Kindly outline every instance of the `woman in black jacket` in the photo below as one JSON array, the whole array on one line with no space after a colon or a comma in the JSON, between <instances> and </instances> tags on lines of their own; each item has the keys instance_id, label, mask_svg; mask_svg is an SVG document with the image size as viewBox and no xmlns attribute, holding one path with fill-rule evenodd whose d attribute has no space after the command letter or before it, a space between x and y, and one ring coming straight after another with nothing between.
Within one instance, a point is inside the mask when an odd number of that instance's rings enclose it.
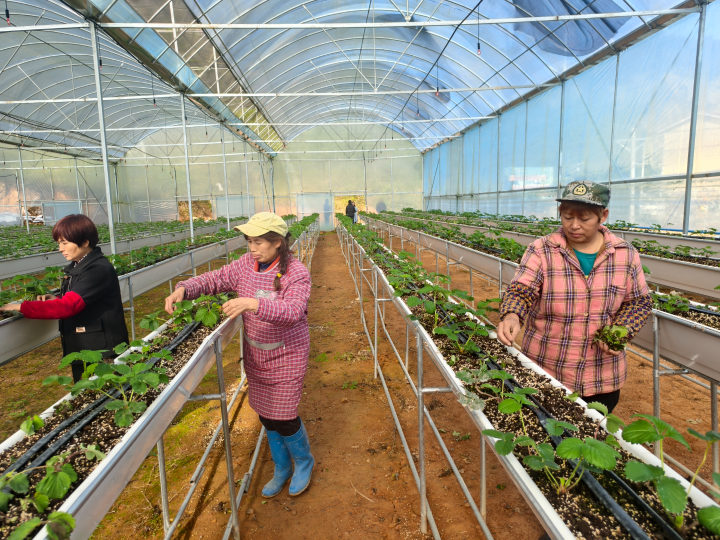
<instances>
[{"instance_id":1,"label":"woman in black jacket","mask_svg":"<svg viewBox=\"0 0 720 540\"><path fill-rule=\"evenodd\" d=\"M50 294L38 296L37 301L25 301L20 304L12 303L0 307L4 311L19 311L26 317L32 319L58 319L64 356L83 350L102 350L104 358L114 356L113 348L121 343L129 341L117 273L98 246L98 232L93 222L85 215L69 215L58 221L52 229L53 239L58 242L58 249L70 263L64 270L65 274L59 296ZM80 380L83 370L83 363L76 361L71 364L74 381Z\"/></svg>"}]
</instances>

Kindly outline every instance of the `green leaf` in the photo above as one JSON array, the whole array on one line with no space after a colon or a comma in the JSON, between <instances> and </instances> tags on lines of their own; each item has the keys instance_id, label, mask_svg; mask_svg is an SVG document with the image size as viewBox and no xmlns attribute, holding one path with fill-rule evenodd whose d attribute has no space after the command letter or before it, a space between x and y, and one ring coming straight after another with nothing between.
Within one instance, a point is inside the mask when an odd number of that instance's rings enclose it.
<instances>
[{"instance_id":1,"label":"green leaf","mask_svg":"<svg viewBox=\"0 0 720 540\"><path fill-rule=\"evenodd\" d=\"M573 402L577 400L579 398L579 394L578 392L574 392L563 397L566 399Z\"/></svg>"},{"instance_id":2,"label":"green leaf","mask_svg":"<svg viewBox=\"0 0 720 540\"><path fill-rule=\"evenodd\" d=\"M606 428L609 433L616 433L620 428L625 428L625 424L620 418L613 414L608 414L606 421Z\"/></svg>"},{"instance_id":3,"label":"green leaf","mask_svg":"<svg viewBox=\"0 0 720 540\"><path fill-rule=\"evenodd\" d=\"M642 419L640 420L636 420L624 428L622 436L624 440L631 443L640 444L648 443L657 441L663 438L657 431L654 425L647 421Z\"/></svg>"},{"instance_id":4,"label":"green leaf","mask_svg":"<svg viewBox=\"0 0 720 540\"><path fill-rule=\"evenodd\" d=\"M77 480L77 475L69 464L64 464L60 471L55 472L52 467L47 467L46 476L38 484L36 488L38 492L45 495L50 499L62 499L68 491L73 481Z\"/></svg>"},{"instance_id":5,"label":"green leaf","mask_svg":"<svg viewBox=\"0 0 720 540\"><path fill-rule=\"evenodd\" d=\"M583 457L589 464L601 469L609 470L614 469L616 465L616 461L620 456L614 449L607 444L590 437L587 437L584 442Z\"/></svg>"},{"instance_id":6,"label":"green leaf","mask_svg":"<svg viewBox=\"0 0 720 540\"><path fill-rule=\"evenodd\" d=\"M113 366L114 370L118 373L122 375L128 375L132 372L132 368L130 366L123 364L118 364ZM100 376L99 375L96 370L96 375Z\"/></svg>"},{"instance_id":7,"label":"green leaf","mask_svg":"<svg viewBox=\"0 0 720 540\"><path fill-rule=\"evenodd\" d=\"M99 461L105 458L107 456L102 452L100 451L96 445L91 445L86 448L83 448L85 455L86 459L90 460L95 459Z\"/></svg>"},{"instance_id":8,"label":"green leaf","mask_svg":"<svg viewBox=\"0 0 720 540\"><path fill-rule=\"evenodd\" d=\"M583 456L584 442L577 438L566 438L557 447L556 452L558 456L564 459L577 459Z\"/></svg>"},{"instance_id":9,"label":"green leaf","mask_svg":"<svg viewBox=\"0 0 720 540\"><path fill-rule=\"evenodd\" d=\"M94 374L98 377L102 377L106 375L114 374L116 370L120 372L120 370L124 368L129 369L127 366L120 364L116 365L112 365L103 363L99 363L95 368Z\"/></svg>"},{"instance_id":10,"label":"green leaf","mask_svg":"<svg viewBox=\"0 0 720 540\"><path fill-rule=\"evenodd\" d=\"M15 475L8 481L8 485L12 490L14 492L20 494L24 494L28 492L29 488L29 480L25 474L20 473L20 474Z\"/></svg>"},{"instance_id":11,"label":"green leaf","mask_svg":"<svg viewBox=\"0 0 720 540\"><path fill-rule=\"evenodd\" d=\"M44 513L49 505L49 499L46 495L36 492L33 499L33 503L35 507L39 513Z\"/></svg>"},{"instance_id":12,"label":"green leaf","mask_svg":"<svg viewBox=\"0 0 720 540\"><path fill-rule=\"evenodd\" d=\"M482 430L482 434L494 438L504 440L512 440L513 437L513 433L506 433L495 430L490 429Z\"/></svg>"},{"instance_id":13,"label":"green leaf","mask_svg":"<svg viewBox=\"0 0 720 540\"><path fill-rule=\"evenodd\" d=\"M656 481L657 493L663 505L667 511L676 514L682 514L686 508L687 502L687 495L682 485L677 479L663 476Z\"/></svg>"},{"instance_id":14,"label":"green leaf","mask_svg":"<svg viewBox=\"0 0 720 540\"><path fill-rule=\"evenodd\" d=\"M128 407L124 407L116 411L114 416L114 420L115 424L119 427L128 427L133 423L134 419L133 415L130 411Z\"/></svg>"},{"instance_id":15,"label":"green leaf","mask_svg":"<svg viewBox=\"0 0 720 540\"><path fill-rule=\"evenodd\" d=\"M66 385L71 383L73 379L71 377L55 375L45 378L42 383L44 386L57 383L62 386Z\"/></svg>"},{"instance_id":16,"label":"green leaf","mask_svg":"<svg viewBox=\"0 0 720 540\"><path fill-rule=\"evenodd\" d=\"M605 442L611 446L618 449L621 449L621 446L619 442L615 436L611 434L608 434L606 438Z\"/></svg>"},{"instance_id":17,"label":"green leaf","mask_svg":"<svg viewBox=\"0 0 720 540\"><path fill-rule=\"evenodd\" d=\"M139 401L141 402L134 401L129 403L129 408L132 413L136 414L140 414L144 412L146 410L147 406L145 402Z\"/></svg>"},{"instance_id":18,"label":"green leaf","mask_svg":"<svg viewBox=\"0 0 720 540\"><path fill-rule=\"evenodd\" d=\"M124 407L125 407L125 402L122 400L114 400L105 404L105 408L108 410L118 410Z\"/></svg>"},{"instance_id":19,"label":"green leaf","mask_svg":"<svg viewBox=\"0 0 720 540\"><path fill-rule=\"evenodd\" d=\"M513 450L515 446L514 441L510 440L502 440L502 439L495 442L495 448L496 452L500 455L506 455L510 454Z\"/></svg>"},{"instance_id":20,"label":"green leaf","mask_svg":"<svg viewBox=\"0 0 720 540\"><path fill-rule=\"evenodd\" d=\"M591 402L587 404L587 408L590 409L595 410L599 412L604 416L608 416L608 411L607 407L603 404L598 402Z\"/></svg>"},{"instance_id":21,"label":"green leaf","mask_svg":"<svg viewBox=\"0 0 720 540\"><path fill-rule=\"evenodd\" d=\"M713 505L700 509L697 514L698 519L701 525L702 525L711 532L716 535L720 535L720 508Z\"/></svg>"},{"instance_id":22,"label":"green leaf","mask_svg":"<svg viewBox=\"0 0 720 540\"><path fill-rule=\"evenodd\" d=\"M83 359L82 358L79 352L74 352L62 358L61 362L59 366L61 368L63 368L68 366L74 361L79 360Z\"/></svg>"},{"instance_id":23,"label":"green leaf","mask_svg":"<svg viewBox=\"0 0 720 540\"><path fill-rule=\"evenodd\" d=\"M519 446L535 446L535 441L531 438L527 436L523 435L519 436L515 439L515 444Z\"/></svg>"},{"instance_id":24,"label":"green leaf","mask_svg":"<svg viewBox=\"0 0 720 540\"><path fill-rule=\"evenodd\" d=\"M8 540L23 540L27 538L42 522L41 518L35 517L30 520L23 523L13 530L11 534L9 535Z\"/></svg>"},{"instance_id":25,"label":"green leaf","mask_svg":"<svg viewBox=\"0 0 720 540\"><path fill-rule=\"evenodd\" d=\"M427 300L423 301L423 302L426 313L430 314L434 314L436 310L436 307L434 302Z\"/></svg>"},{"instance_id":26,"label":"green leaf","mask_svg":"<svg viewBox=\"0 0 720 540\"><path fill-rule=\"evenodd\" d=\"M720 434L716 432L710 431L706 432L704 435L689 427L688 432L693 436L706 442L713 442L720 441Z\"/></svg>"},{"instance_id":27,"label":"green leaf","mask_svg":"<svg viewBox=\"0 0 720 540\"><path fill-rule=\"evenodd\" d=\"M555 452L551 444L547 443L542 443L537 445L537 450L539 455L546 461L553 461L555 457Z\"/></svg>"},{"instance_id":28,"label":"green leaf","mask_svg":"<svg viewBox=\"0 0 720 540\"><path fill-rule=\"evenodd\" d=\"M5 512L9 511L8 510L8 506L9 502L13 497L13 495L11 494L0 491L0 511Z\"/></svg>"},{"instance_id":29,"label":"green leaf","mask_svg":"<svg viewBox=\"0 0 720 540\"><path fill-rule=\"evenodd\" d=\"M124 342L120 344L116 346L115 346L113 350L115 354L119 355L125 352L128 348L128 344Z\"/></svg>"},{"instance_id":30,"label":"green leaf","mask_svg":"<svg viewBox=\"0 0 720 540\"><path fill-rule=\"evenodd\" d=\"M629 460L625 466L625 476L630 480L634 482L647 482L665 476L662 468L650 465L633 460Z\"/></svg>"},{"instance_id":31,"label":"green leaf","mask_svg":"<svg viewBox=\"0 0 720 540\"><path fill-rule=\"evenodd\" d=\"M143 381L138 378L134 378L131 382L132 389L136 393L142 395L146 393L148 389L148 385Z\"/></svg>"},{"instance_id":32,"label":"green leaf","mask_svg":"<svg viewBox=\"0 0 720 540\"><path fill-rule=\"evenodd\" d=\"M714 482L717 486L720 486L720 473L712 473L712 478Z\"/></svg>"},{"instance_id":33,"label":"green leaf","mask_svg":"<svg viewBox=\"0 0 720 540\"><path fill-rule=\"evenodd\" d=\"M571 423L556 420L551 418L547 420L545 426L548 433L553 436L561 436L566 428L569 431L576 431L579 429Z\"/></svg>"},{"instance_id":34,"label":"green leaf","mask_svg":"<svg viewBox=\"0 0 720 540\"><path fill-rule=\"evenodd\" d=\"M406 305L411 308L416 306L422 303L422 301L419 297L413 296L411 296L406 299Z\"/></svg>"},{"instance_id":35,"label":"green leaf","mask_svg":"<svg viewBox=\"0 0 720 540\"><path fill-rule=\"evenodd\" d=\"M512 414L520 410L522 406L519 402L513 399L508 398L499 403L498 408L499 411L505 414Z\"/></svg>"},{"instance_id":36,"label":"green leaf","mask_svg":"<svg viewBox=\"0 0 720 540\"><path fill-rule=\"evenodd\" d=\"M70 537L70 533L74 530L76 523L75 519L69 514L62 512L53 512L48 518L49 522L46 529L51 540L68 540Z\"/></svg>"},{"instance_id":37,"label":"green leaf","mask_svg":"<svg viewBox=\"0 0 720 540\"><path fill-rule=\"evenodd\" d=\"M523 458L523 463L533 470L542 470L545 466L545 461L540 456L532 455L528 455Z\"/></svg>"},{"instance_id":38,"label":"green leaf","mask_svg":"<svg viewBox=\"0 0 720 540\"><path fill-rule=\"evenodd\" d=\"M515 391L516 394L525 395L530 395L537 394L538 392L539 391L533 388L516 388Z\"/></svg>"},{"instance_id":39,"label":"green leaf","mask_svg":"<svg viewBox=\"0 0 720 540\"><path fill-rule=\"evenodd\" d=\"M35 433L35 427L32 418L33 417L29 417L21 423L20 428L25 434L29 436Z\"/></svg>"},{"instance_id":40,"label":"green leaf","mask_svg":"<svg viewBox=\"0 0 720 540\"><path fill-rule=\"evenodd\" d=\"M684 437L672 426L666 422L653 416L644 414L636 414L632 417L639 417L644 419L653 424L662 438L668 437L677 441L684 445L688 450L692 450Z\"/></svg>"}]
</instances>

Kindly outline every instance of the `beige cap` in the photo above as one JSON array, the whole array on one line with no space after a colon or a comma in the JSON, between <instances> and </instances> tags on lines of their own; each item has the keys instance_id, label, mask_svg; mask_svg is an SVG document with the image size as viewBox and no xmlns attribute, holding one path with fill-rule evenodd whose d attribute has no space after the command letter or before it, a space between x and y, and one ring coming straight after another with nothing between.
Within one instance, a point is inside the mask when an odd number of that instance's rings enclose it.
<instances>
[{"instance_id":1,"label":"beige cap","mask_svg":"<svg viewBox=\"0 0 720 540\"><path fill-rule=\"evenodd\" d=\"M250 237L257 237L269 232L275 232L285 237L288 232L288 227L284 220L279 216L273 213L267 212L260 212L251 217L247 223L233 227L237 230Z\"/></svg>"}]
</instances>

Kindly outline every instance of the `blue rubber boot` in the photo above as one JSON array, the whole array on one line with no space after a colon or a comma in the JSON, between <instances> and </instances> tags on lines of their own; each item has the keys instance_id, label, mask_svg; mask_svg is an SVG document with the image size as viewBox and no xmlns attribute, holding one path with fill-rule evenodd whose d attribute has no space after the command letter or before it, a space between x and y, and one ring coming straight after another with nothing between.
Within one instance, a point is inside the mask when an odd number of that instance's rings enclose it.
<instances>
[{"instance_id":1,"label":"blue rubber boot","mask_svg":"<svg viewBox=\"0 0 720 540\"><path fill-rule=\"evenodd\" d=\"M291 436L283 438L294 462L294 472L290 483L289 492L289 496L296 496L300 494L309 487L310 483L312 470L315 462L310 450L309 438L303 422L301 426L297 433Z\"/></svg>"},{"instance_id":2,"label":"blue rubber boot","mask_svg":"<svg viewBox=\"0 0 720 540\"><path fill-rule=\"evenodd\" d=\"M290 453L282 436L275 431L266 431L268 441L273 461L275 465L274 475L271 481L266 484L262 491L262 496L266 498L272 498L279 494L292 475L292 462Z\"/></svg>"}]
</instances>

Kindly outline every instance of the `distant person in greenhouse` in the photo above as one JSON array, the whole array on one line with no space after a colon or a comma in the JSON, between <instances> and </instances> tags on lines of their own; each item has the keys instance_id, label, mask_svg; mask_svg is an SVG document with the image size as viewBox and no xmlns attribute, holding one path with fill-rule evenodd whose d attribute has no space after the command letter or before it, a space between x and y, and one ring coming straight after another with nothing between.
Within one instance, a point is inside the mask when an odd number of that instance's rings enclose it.
<instances>
[{"instance_id":1,"label":"distant person in greenhouse","mask_svg":"<svg viewBox=\"0 0 720 540\"><path fill-rule=\"evenodd\" d=\"M345 211L346 216L352 219L354 223L357 223L357 209L352 200L349 200L347 205Z\"/></svg>"},{"instance_id":2,"label":"distant person in greenhouse","mask_svg":"<svg viewBox=\"0 0 720 540\"><path fill-rule=\"evenodd\" d=\"M292 237L284 220L274 213L262 212L253 216L246 224L234 228L244 234L248 244L248 253L220 269L177 283L175 292L165 299L165 310L172 314L178 301L221 293L236 292L239 297L225 303L222 310L230 319L242 315L245 329L244 366L249 387L249 402L265 428L275 468L273 479L261 490L265 498L276 497L290 479L289 496L298 496L309 486L314 462L306 429L297 412L309 359L310 340L307 313L311 284L310 272L290 251Z\"/></svg>"},{"instance_id":3,"label":"distant person in greenhouse","mask_svg":"<svg viewBox=\"0 0 720 540\"><path fill-rule=\"evenodd\" d=\"M104 350L104 357L114 357L113 347L129 341L118 277L116 270L97 245L99 239L96 225L85 215L68 215L59 220L52 229L52 237L58 244L58 250L70 263L64 270L65 275L58 295L48 294L38 296L36 301L25 301L19 304L13 303L0 307L2 311L18 310L28 319L58 319L64 356L83 350ZM81 379L83 372L83 361L74 361L71 365L73 378L76 383Z\"/></svg>"},{"instance_id":4,"label":"distant person in greenhouse","mask_svg":"<svg viewBox=\"0 0 720 540\"><path fill-rule=\"evenodd\" d=\"M611 412L616 405L627 376L626 352L611 350L605 342L593 342L596 331L606 326L617 325L627 327L629 340L642 328L651 313L652 304L638 252L630 243L613 235L603 223L607 220L611 189L607 186L587 181L575 181L566 186L559 201L560 228L551 234L536 240L528 246L512 281L503 296L500 312L501 321L497 329L498 337L503 344L511 345L525 322L526 328L522 345L523 353L569 388L579 393L585 402L602 402Z\"/></svg>"}]
</instances>

